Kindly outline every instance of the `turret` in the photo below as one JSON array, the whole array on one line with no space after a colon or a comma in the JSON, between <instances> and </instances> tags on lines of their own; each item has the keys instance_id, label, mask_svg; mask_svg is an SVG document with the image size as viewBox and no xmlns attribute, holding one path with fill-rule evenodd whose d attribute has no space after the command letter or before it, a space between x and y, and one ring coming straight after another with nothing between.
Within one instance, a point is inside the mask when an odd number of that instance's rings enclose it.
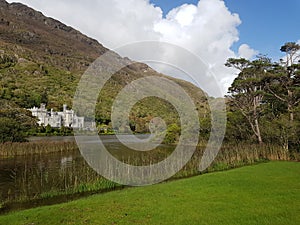
<instances>
[{"instance_id":1,"label":"turret","mask_svg":"<svg viewBox=\"0 0 300 225\"><path fill-rule=\"evenodd\" d=\"M63 112L65 113L67 109L67 105L65 104L63 104Z\"/></svg>"},{"instance_id":2,"label":"turret","mask_svg":"<svg viewBox=\"0 0 300 225\"><path fill-rule=\"evenodd\" d=\"M46 108L46 104L42 103L40 105L40 109L43 110L47 109Z\"/></svg>"}]
</instances>

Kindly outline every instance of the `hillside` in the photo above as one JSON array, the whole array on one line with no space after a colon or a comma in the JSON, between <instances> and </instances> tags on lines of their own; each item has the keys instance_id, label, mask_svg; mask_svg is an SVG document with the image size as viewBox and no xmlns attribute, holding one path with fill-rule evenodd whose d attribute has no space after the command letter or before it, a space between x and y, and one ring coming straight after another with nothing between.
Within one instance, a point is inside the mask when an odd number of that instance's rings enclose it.
<instances>
[{"instance_id":1,"label":"hillside","mask_svg":"<svg viewBox=\"0 0 300 225\"><path fill-rule=\"evenodd\" d=\"M95 59L103 54L108 50L95 40L90 38L76 30L54 19L46 17L41 13L34 10L20 3L8 3L4 0L0 0L0 98L14 102L21 107L28 108L43 102L46 103L48 108L52 108L56 110L61 109L63 102L71 106L74 93L78 82L81 76L88 67ZM144 64L140 63L134 63L120 71L113 76L102 91L99 97L98 105L96 106L97 120L101 123L109 124L111 107L113 100L116 95L124 86L132 81L142 77L151 75L158 76L165 76L158 73ZM132 123L139 124L139 131L142 132L146 129L144 126L152 118L158 115L162 116L170 123L178 122L177 118L177 114L172 106L162 100L152 98L148 98L135 105L132 114ZM181 80L170 78L183 87L194 100L200 116L202 117L206 115L208 111L205 94L199 89L190 83ZM117 60L129 60L122 58L116 54Z\"/></svg>"}]
</instances>

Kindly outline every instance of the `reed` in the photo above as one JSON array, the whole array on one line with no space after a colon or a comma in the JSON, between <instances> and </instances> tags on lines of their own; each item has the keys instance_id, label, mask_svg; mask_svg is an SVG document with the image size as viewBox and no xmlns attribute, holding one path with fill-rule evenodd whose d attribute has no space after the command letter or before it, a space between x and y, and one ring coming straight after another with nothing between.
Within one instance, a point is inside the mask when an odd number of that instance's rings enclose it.
<instances>
[{"instance_id":1,"label":"reed","mask_svg":"<svg viewBox=\"0 0 300 225\"><path fill-rule=\"evenodd\" d=\"M242 143L224 143L221 148L217 156L214 160L211 166L201 173L223 170L249 165L260 162L282 160L286 161L291 160L299 159L299 153L291 152L287 151L278 145L271 145L269 144L261 145ZM201 174L199 173L199 165L203 156L206 146L204 142L201 142L198 146L193 156L189 162L175 175L170 179L178 178L187 177ZM145 153L138 157L132 157L122 158L122 161L128 164L137 165L145 165L154 164L166 158L172 153L170 149L166 151L160 151ZM178 162L173 162L174 165L178 164L182 159L177 157ZM163 169L160 173L166 173ZM115 171L111 171L112 175Z\"/></svg>"},{"instance_id":2,"label":"reed","mask_svg":"<svg viewBox=\"0 0 300 225\"><path fill-rule=\"evenodd\" d=\"M0 157L4 158L7 157L23 156L37 154L44 154L62 152L70 152L78 149L78 148L75 142L71 142L47 141L40 141L36 142L26 142L18 143L8 142L0 144Z\"/></svg>"},{"instance_id":3,"label":"reed","mask_svg":"<svg viewBox=\"0 0 300 225\"><path fill-rule=\"evenodd\" d=\"M261 162L272 161L279 161L277 160L287 161L299 156L299 154L287 151L280 146L267 144L263 145L252 144L242 143L224 143L221 148L218 154L211 165L206 170L201 172L202 173L225 170L239 167L254 164ZM172 178L179 178L197 175L201 173L198 170L199 166L205 150L205 145L199 145L195 153L192 158L186 166Z\"/></svg>"}]
</instances>

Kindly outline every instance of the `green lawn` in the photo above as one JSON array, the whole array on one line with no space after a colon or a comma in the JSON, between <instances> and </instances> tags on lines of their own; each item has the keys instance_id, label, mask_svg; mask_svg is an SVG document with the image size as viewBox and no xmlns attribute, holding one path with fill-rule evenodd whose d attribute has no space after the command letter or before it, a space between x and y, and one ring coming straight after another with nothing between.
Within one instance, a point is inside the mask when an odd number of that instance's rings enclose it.
<instances>
[{"instance_id":1,"label":"green lawn","mask_svg":"<svg viewBox=\"0 0 300 225\"><path fill-rule=\"evenodd\" d=\"M93 196L68 203L52 206L38 208L9 214L0 217L0 224L6 225L11 224L33 225L60 224L188 224L235 224L240 225L247 224L251 225L256 224L285 225L300 224L300 163L284 162L271 162L268 163L245 167L228 171L207 174L200 176L157 185L138 188L132 188Z\"/></svg>"}]
</instances>

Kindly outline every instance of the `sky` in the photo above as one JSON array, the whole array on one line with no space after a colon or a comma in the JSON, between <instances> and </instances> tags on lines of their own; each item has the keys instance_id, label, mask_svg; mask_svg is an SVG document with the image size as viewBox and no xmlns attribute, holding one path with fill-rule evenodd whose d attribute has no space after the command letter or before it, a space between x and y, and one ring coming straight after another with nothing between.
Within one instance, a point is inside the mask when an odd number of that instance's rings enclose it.
<instances>
[{"instance_id":1,"label":"sky","mask_svg":"<svg viewBox=\"0 0 300 225\"><path fill-rule=\"evenodd\" d=\"M232 49L236 51L241 44L246 43L253 48L257 50L262 54L265 54L277 61L282 55L280 48L283 44L289 41L293 41L297 42L300 38L300 13L300 0L224 0L225 4L232 13L237 13L241 19L241 23L238 27L239 35L239 40L233 45ZM151 2L163 9L164 15L172 9L186 3L189 4L197 4L199 0L175 0L171 1L167 0L151 0Z\"/></svg>"},{"instance_id":2,"label":"sky","mask_svg":"<svg viewBox=\"0 0 300 225\"><path fill-rule=\"evenodd\" d=\"M183 48L198 56L204 62L215 77L216 82L220 89L221 95L226 94L228 88L236 76L236 71L223 65L229 57L243 57L252 60L259 52L277 60L284 55L278 50L286 42L291 41L300 42L300 0L193 0L88 0L18 0L21 2L41 12L47 16L52 17L79 30L83 33L97 40L106 47L116 51L123 56L127 56L134 60L141 58L141 50L129 51L127 55L123 51L118 52L118 47L141 41L157 41L169 43ZM180 54L172 54L161 49L152 53L162 61L185 61ZM169 75L188 80L190 78L165 66L150 64L154 69ZM203 90L204 86L203 73L191 74ZM214 93L206 90L209 94L218 97L220 93Z\"/></svg>"}]
</instances>

